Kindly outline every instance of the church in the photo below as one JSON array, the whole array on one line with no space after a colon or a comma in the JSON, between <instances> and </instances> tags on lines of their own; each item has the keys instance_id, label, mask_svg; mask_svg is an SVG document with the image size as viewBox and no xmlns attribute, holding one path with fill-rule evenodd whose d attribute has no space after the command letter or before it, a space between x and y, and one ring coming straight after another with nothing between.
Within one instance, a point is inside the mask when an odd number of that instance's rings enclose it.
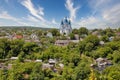
<instances>
[{"instance_id":1,"label":"church","mask_svg":"<svg viewBox=\"0 0 120 80\"><path fill-rule=\"evenodd\" d=\"M60 29L60 34L67 36L72 32L71 22L69 18L65 17L61 22Z\"/></svg>"}]
</instances>

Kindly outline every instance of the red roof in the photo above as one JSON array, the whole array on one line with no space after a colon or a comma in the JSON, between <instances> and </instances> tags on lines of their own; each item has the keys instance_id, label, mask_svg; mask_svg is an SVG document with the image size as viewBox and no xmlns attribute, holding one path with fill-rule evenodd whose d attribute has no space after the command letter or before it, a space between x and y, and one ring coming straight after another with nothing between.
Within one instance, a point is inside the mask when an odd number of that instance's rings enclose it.
<instances>
[{"instance_id":1,"label":"red roof","mask_svg":"<svg viewBox=\"0 0 120 80\"><path fill-rule=\"evenodd\" d=\"M15 37L18 39L22 39L24 37L21 35L16 35Z\"/></svg>"}]
</instances>

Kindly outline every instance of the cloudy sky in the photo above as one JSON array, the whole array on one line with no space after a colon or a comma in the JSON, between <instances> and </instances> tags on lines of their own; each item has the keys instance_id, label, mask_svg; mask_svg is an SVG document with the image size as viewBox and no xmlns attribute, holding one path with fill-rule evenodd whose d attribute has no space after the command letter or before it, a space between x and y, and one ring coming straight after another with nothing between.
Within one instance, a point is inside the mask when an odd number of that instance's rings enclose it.
<instances>
[{"instance_id":1,"label":"cloudy sky","mask_svg":"<svg viewBox=\"0 0 120 80\"><path fill-rule=\"evenodd\" d=\"M54 28L58 28L60 27L60 23L63 18L67 16L68 17L71 19L72 23L72 27L75 28L86 27L90 29L97 28L105 28L107 27L116 28L120 27L120 0L0 0L0 26L30 26L43 27Z\"/></svg>"}]
</instances>

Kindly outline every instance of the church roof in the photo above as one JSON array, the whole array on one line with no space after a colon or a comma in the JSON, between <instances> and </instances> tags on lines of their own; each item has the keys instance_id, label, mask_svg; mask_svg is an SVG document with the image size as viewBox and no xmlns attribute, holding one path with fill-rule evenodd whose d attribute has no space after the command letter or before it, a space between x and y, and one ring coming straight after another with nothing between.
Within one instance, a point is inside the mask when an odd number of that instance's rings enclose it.
<instances>
[{"instance_id":1,"label":"church roof","mask_svg":"<svg viewBox=\"0 0 120 80\"><path fill-rule=\"evenodd\" d=\"M67 24L71 24L71 22L69 18L67 17L66 17L61 21L61 25Z\"/></svg>"}]
</instances>

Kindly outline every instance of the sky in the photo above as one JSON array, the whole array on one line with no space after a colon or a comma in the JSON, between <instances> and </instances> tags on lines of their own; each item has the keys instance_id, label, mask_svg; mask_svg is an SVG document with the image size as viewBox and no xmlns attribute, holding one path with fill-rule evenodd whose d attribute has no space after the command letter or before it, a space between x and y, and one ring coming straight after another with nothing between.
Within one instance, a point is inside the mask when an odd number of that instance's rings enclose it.
<instances>
[{"instance_id":1,"label":"sky","mask_svg":"<svg viewBox=\"0 0 120 80\"><path fill-rule=\"evenodd\" d=\"M100 28L108 28L106 27L116 28L120 27L120 0L0 0L0 26L31 26L47 28L59 28L60 26L61 21L64 17L68 17L71 21L72 23L72 28L76 28L85 27L89 29Z\"/></svg>"}]
</instances>

